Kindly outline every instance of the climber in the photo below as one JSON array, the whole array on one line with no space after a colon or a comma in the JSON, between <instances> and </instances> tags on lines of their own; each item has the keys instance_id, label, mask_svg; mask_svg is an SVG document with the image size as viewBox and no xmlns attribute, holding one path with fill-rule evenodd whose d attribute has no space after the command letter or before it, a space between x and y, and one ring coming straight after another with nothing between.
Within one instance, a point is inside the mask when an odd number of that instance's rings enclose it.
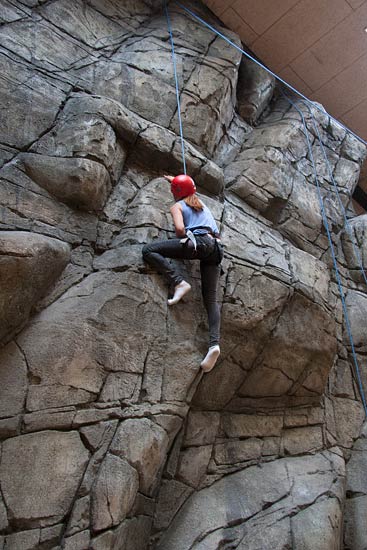
<instances>
[{"instance_id":1,"label":"climber","mask_svg":"<svg viewBox=\"0 0 367 550\"><path fill-rule=\"evenodd\" d=\"M219 238L218 228L209 208L204 205L197 195L194 181L189 175L180 175L176 176L164 176L171 184L171 191L176 202L170 209L177 238L154 242L143 247L143 256L145 261L153 266L166 277L167 281L174 287L174 296L167 301L170 306L176 304L190 291L191 287L166 258L179 259L200 260L201 281L203 301L208 315L209 333L209 349L201 364L202 371L209 372L213 368L220 354L219 340L220 330L220 309L217 299L217 288L221 269L220 264L223 257L223 250Z\"/></svg>"}]
</instances>

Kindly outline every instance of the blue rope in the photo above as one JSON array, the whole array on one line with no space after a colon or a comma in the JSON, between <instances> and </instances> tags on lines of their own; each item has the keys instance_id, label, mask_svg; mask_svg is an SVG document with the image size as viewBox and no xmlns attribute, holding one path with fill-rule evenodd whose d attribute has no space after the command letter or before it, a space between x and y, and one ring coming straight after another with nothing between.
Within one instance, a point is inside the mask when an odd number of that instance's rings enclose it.
<instances>
[{"instance_id":1,"label":"blue rope","mask_svg":"<svg viewBox=\"0 0 367 550\"><path fill-rule=\"evenodd\" d=\"M320 185L317 174L317 171L311 145L305 120L303 113L295 104L291 99L284 94L284 95L287 100L300 114L304 127L309 153L312 163L313 169L321 210L323 222L327 235L328 239L338 286L341 299L344 316L351 347L352 355L360 394L365 413L367 417L367 406L360 374L360 371L357 358L347 309L338 266L329 226L323 202Z\"/></svg>"},{"instance_id":2,"label":"blue rope","mask_svg":"<svg viewBox=\"0 0 367 550\"><path fill-rule=\"evenodd\" d=\"M183 129L181 115L181 111L180 98L178 78L177 71L176 61L175 50L172 31L169 13L167 3L167 1L165 0L165 10L167 22L168 29L170 37L173 67L175 80L176 96L178 115L180 135L181 141L181 147L183 167L184 173L186 176L185 148L184 145Z\"/></svg>"},{"instance_id":3,"label":"blue rope","mask_svg":"<svg viewBox=\"0 0 367 550\"><path fill-rule=\"evenodd\" d=\"M255 58L245 51L219 31L196 14L176 0L175 3L194 18L212 31L219 36L236 49L263 69L268 73L272 75L273 77L306 101L312 104L318 110L325 114L325 111L320 107L309 99L304 95L281 78L260 62ZM366 145L367 145L367 141L366 141L351 130L335 118L330 115L327 115L333 120L340 126L347 130L351 134L357 139Z\"/></svg>"},{"instance_id":4,"label":"blue rope","mask_svg":"<svg viewBox=\"0 0 367 550\"><path fill-rule=\"evenodd\" d=\"M313 124L314 129L316 133L320 144L324 159L328 169L329 176L332 182L335 191L337 196L340 207L343 214L344 222L350 236L352 245L357 258L362 275L367 286L367 278L365 270L363 264L359 249L355 242L355 236L352 230L351 226L347 217L345 208L341 199L339 190L332 173L331 166L326 154L324 145L321 138L316 122L314 115L308 103L304 102L312 118Z\"/></svg>"}]
</instances>

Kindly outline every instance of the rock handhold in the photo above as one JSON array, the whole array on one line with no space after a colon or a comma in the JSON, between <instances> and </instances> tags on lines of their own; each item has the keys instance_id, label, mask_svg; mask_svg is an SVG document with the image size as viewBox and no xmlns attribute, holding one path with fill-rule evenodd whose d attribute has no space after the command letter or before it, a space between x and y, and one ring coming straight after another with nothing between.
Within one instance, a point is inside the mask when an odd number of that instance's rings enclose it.
<instances>
[{"instance_id":1,"label":"rock handhold","mask_svg":"<svg viewBox=\"0 0 367 550\"><path fill-rule=\"evenodd\" d=\"M92 510L93 530L99 531L119 524L126 516L130 510L134 502L137 492L139 484L137 472L127 461L116 456L107 455L102 465L95 485L92 494Z\"/></svg>"},{"instance_id":2,"label":"rock handhold","mask_svg":"<svg viewBox=\"0 0 367 550\"><path fill-rule=\"evenodd\" d=\"M237 90L238 110L239 114L243 117L245 121L252 125L258 120L262 113L269 103L273 95L275 84L275 78L266 71L260 68L251 60L243 58L240 66Z\"/></svg>"},{"instance_id":3,"label":"rock handhold","mask_svg":"<svg viewBox=\"0 0 367 550\"><path fill-rule=\"evenodd\" d=\"M149 495L156 480L159 470L164 462L168 444L168 437L164 429L148 419L128 419L119 426L111 446L111 453L127 460L138 471L140 480L140 489L142 493Z\"/></svg>"},{"instance_id":4,"label":"rock handhold","mask_svg":"<svg viewBox=\"0 0 367 550\"><path fill-rule=\"evenodd\" d=\"M367 274L367 213L348 220L348 226L343 230L342 237L342 242L343 250L347 266L353 279L358 282L363 282Z\"/></svg>"},{"instance_id":5,"label":"rock handhold","mask_svg":"<svg viewBox=\"0 0 367 550\"><path fill-rule=\"evenodd\" d=\"M97 211L102 208L107 198L108 193L111 187L110 178L106 169L102 164L88 159L55 157L28 153L21 156L27 175L35 182L61 201L73 207L89 211Z\"/></svg>"},{"instance_id":6,"label":"rock handhold","mask_svg":"<svg viewBox=\"0 0 367 550\"><path fill-rule=\"evenodd\" d=\"M69 260L70 250L68 245L58 240L29 232L5 231L0 233L0 278L1 282L0 301L0 341L7 339L24 326L34 305L47 291L63 270Z\"/></svg>"}]
</instances>

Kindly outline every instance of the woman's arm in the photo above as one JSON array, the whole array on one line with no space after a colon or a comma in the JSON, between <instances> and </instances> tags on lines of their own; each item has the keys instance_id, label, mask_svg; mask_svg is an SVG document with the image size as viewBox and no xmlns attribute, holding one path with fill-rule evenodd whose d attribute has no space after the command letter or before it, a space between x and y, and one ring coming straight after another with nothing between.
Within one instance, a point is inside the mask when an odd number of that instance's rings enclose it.
<instances>
[{"instance_id":1,"label":"woman's arm","mask_svg":"<svg viewBox=\"0 0 367 550\"><path fill-rule=\"evenodd\" d=\"M184 224L181 205L178 203L176 203L171 207L170 212L172 216L176 234L177 237L184 237L186 234L186 232Z\"/></svg>"}]
</instances>

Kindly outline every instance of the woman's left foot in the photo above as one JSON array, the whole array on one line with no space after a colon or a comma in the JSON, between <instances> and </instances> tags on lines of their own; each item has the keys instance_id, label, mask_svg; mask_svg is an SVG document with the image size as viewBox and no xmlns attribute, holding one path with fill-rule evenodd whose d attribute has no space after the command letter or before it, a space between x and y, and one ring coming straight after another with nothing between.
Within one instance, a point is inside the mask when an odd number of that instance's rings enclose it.
<instances>
[{"instance_id":1,"label":"woman's left foot","mask_svg":"<svg viewBox=\"0 0 367 550\"><path fill-rule=\"evenodd\" d=\"M209 372L213 369L220 354L220 349L219 345L214 345L216 346L209 347L209 349L205 357L201 363L201 367L204 372Z\"/></svg>"},{"instance_id":2,"label":"woman's left foot","mask_svg":"<svg viewBox=\"0 0 367 550\"><path fill-rule=\"evenodd\" d=\"M175 290L174 295L172 299L168 299L168 305L172 306L173 305L177 303L181 300L183 296L191 290L191 285L185 281L181 281L175 288Z\"/></svg>"}]
</instances>

